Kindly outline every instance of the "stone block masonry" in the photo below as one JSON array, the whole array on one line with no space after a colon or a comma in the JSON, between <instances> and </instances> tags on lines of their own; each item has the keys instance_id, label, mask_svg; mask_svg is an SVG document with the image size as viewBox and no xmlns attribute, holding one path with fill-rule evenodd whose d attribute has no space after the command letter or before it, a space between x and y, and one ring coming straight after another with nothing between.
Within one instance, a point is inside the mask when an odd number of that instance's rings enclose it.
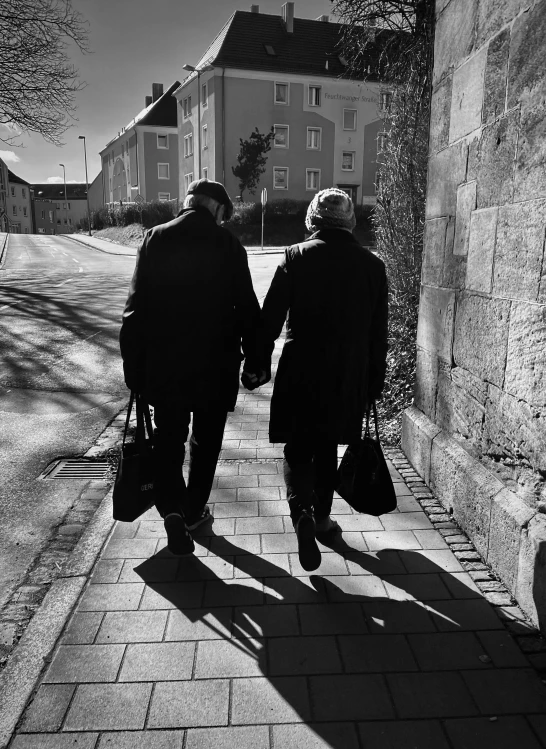
<instances>
[{"instance_id":1,"label":"stone block masonry","mask_svg":"<svg viewBox=\"0 0 546 749\"><path fill-rule=\"evenodd\" d=\"M544 65L544 39L546 32L546 0L437 0L428 180L420 310L417 339L417 368L414 404L404 415L402 446L408 458L529 615L546 632L546 516L540 513L546 498L546 69Z\"/></svg>"}]
</instances>

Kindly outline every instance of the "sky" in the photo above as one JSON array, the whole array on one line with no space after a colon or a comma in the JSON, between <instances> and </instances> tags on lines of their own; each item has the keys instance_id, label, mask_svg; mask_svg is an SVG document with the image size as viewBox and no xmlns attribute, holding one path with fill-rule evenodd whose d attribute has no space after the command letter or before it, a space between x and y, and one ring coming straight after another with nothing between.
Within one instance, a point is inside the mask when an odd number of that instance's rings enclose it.
<instances>
[{"instance_id":1,"label":"sky","mask_svg":"<svg viewBox=\"0 0 546 749\"><path fill-rule=\"evenodd\" d=\"M86 137L89 183L97 176L101 168L99 152L144 106L145 95L151 95L152 82L162 82L165 90L176 80L182 81L187 74L182 67L185 63L195 64L235 10L249 10L253 0L72 0L73 7L82 13L88 22L91 54L83 55L77 48L69 50L72 63L79 71L80 79L86 82L86 88L76 95L77 122L64 134L62 147L53 146L36 134L20 136L21 148L0 143L0 155L12 171L30 183L63 182L63 171L59 163L66 165L66 182L85 182L83 140L78 139L79 134ZM314 18L332 11L331 0L295 0L295 16L303 18ZM260 7L260 12L280 15L284 0L254 0Z\"/></svg>"}]
</instances>

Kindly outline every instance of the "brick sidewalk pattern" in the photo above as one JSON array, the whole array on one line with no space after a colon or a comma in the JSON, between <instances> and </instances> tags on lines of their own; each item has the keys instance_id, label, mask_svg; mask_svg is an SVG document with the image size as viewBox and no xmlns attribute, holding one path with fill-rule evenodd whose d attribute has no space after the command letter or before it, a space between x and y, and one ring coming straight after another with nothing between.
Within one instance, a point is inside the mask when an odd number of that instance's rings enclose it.
<instances>
[{"instance_id":1,"label":"brick sidewalk pattern","mask_svg":"<svg viewBox=\"0 0 546 749\"><path fill-rule=\"evenodd\" d=\"M433 525L418 500L435 505L423 484L402 460L390 465L399 501L398 510L380 518L354 513L342 499L335 498L333 513L344 532L333 548L323 547L322 566L308 575L298 563L296 538L289 519L282 469L282 447L269 445L267 434L271 385L253 393L241 392L235 412L230 415L211 499L214 522L197 534L194 558L175 559L167 550L163 523L154 509L133 524L117 524L10 745L15 749L296 749L505 749L538 749L546 747L546 687L505 626L500 611L487 600L445 539L457 533L447 521Z\"/></svg>"}]
</instances>

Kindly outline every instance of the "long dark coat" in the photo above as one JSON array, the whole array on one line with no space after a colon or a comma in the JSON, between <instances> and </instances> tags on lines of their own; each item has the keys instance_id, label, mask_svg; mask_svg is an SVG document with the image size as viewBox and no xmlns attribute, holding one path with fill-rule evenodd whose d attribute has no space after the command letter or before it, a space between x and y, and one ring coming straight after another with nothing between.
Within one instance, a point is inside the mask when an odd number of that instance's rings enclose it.
<instances>
[{"instance_id":1,"label":"long dark coat","mask_svg":"<svg viewBox=\"0 0 546 749\"><path fill-rule=\"evenodd\" d=\"M126 384L144 393L149 403L154 404L175 399L189 410L209 406L233 410L237 396L240 365L244 355L249 361L249 368L255 368L256 334L261 310L253 289L245 248L227 229L217 225L211 213L202 207L183 210L178 218L148 231L137 255L136 266L123 316L120 340Z\"/></svg>"},{"instance_id":2,"label":"long dark coat","mask_svg":"<svg viewBox=\"0 0 546 749\"><path fill-rule=\"evenodd\" d=\"M269 436L271 442L285 442L295 439L328 439L347 444L360 436L367 402L379 396L384 386L387 346L387 282L384 264L379 258L361 246L350 232L338 229L319 230L305 243L289 247L275 274L262 308L262 324L267 351L271 352L287 318L286 340L279 363L272 397Z\"/></svg>"}]
</instances>

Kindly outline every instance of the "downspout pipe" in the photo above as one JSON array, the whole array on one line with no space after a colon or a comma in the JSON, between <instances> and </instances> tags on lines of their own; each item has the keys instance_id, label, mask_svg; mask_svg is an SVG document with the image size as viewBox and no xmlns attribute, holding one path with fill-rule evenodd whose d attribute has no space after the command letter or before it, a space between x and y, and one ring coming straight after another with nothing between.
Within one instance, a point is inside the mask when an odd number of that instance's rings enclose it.
<instances>
[{"instance_id":1,"label":"downspout pipe","mask_svg":"<svg viewBox=\"0 0 546 749\"><path fill-rule=\"evenodd\" d=\"M225 72L226 68L223 66L222 73L222 183L225 187L226 176L225 161L225 142L226 138L225 133Z\"/></svg>"}]
</instances>

